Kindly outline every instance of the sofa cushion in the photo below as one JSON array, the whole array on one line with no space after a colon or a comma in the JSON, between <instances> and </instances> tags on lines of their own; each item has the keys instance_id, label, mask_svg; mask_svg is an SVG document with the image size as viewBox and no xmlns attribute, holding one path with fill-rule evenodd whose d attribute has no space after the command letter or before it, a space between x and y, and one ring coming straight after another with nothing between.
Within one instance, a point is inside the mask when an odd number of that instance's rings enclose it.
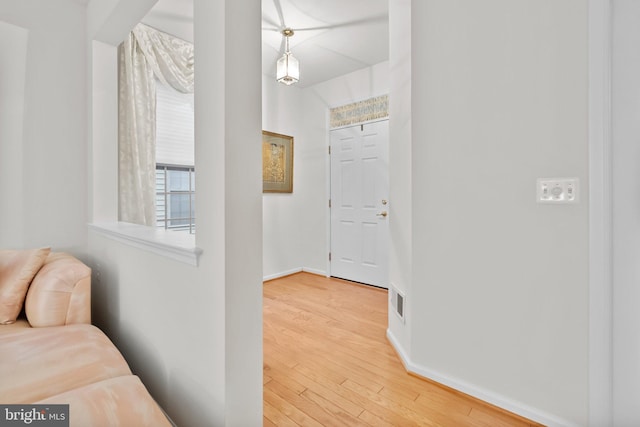
<instances>
[{"instance_id":1,"label":"sofa cushion","mask_svg":"<svg viewBox=\"0 0 640 427\"><path fill-rule=\"evenodd\" d=\"M70 254L56 252L49 255L29 286L24 305L27 318L32 327L45 327L79 323L91 323L91 269Z\"/></svg>"},{"instance_id":2,"label":"sofa cushion","mask_svg":"<svg viewBox=\"0 0 640 427\"><path fill-rule=\"evenodd\" d=\"M17 329L13 332L0 333L0 401L4 404L18 404L31 403L80 387L102 380L131 374L129 367L120 353L103 332L91 325L82 324L43 328Z\"/></svg>"},{"instance_id":3,"label":"sofa cushion","mask_svg":"<svg viewBox=\"0 0 640 427\"><path fill-rule=\"evenodd\" d=\"M27 320L24 316L20 316L14 323L8 324L0 324L0 335L8 333L12 333L24 329L30 329L31 327Z\"/></svg>"},{"instance_id":4,"label":"sofa cushion","mask_svg":"<svg viewBox=\"0 0 640 427\"><path fill-rule=\"evenodd\" d=\"M23 250L0 250L0 324L9 324L15 322L22 308L29 285L50 252L50 248L39 248L41 249Z\"/></svg>"},{"instance_id":5,"label":"sofa cushion","mask_svg":"<svg viewBox=\"0 0 640 427\"><path fill-rule=\"evenodd\" d=\"M100 427L104 426L117 427L128 427L132 426L141 427L172 427L170 423L158 405L153 399L137 376L130 375L101 381L51 397L35 403L36 404L69 404L70 426Z\"/></svg>"}]
</instances>

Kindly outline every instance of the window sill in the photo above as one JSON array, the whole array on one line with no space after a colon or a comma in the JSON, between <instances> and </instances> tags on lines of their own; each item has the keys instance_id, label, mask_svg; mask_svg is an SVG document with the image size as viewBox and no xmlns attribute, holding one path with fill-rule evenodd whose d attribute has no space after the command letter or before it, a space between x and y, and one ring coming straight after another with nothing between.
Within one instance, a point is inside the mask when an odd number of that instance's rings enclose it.
<instances>
[{"instance_id":1,"label":"window sill","mask_svg":"<svg viewBox=\"0 0 640 427\"><path fill-rule=\"evenodd\" d=\"M89 229L97 233L124 244L152 252L165 257L194 266L197 266L202 249L195 247L195 236L191 234L169 231L146 226L122 222L114 222L112 223L99 223L89 224Z\"/></svg>"}]
</instances>

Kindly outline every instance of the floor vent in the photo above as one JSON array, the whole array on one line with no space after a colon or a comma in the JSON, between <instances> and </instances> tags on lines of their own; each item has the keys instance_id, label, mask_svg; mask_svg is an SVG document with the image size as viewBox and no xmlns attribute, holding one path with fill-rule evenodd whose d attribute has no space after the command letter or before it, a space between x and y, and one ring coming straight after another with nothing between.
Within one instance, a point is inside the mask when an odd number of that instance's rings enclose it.
<instances>
[{"instance_id":1,"label":"floor vent","mask_svg":"<svg viewBox=\"0 0 640 427\"><path fill-rule=\"evenodd\" d=\"M404 324L405 321L404 314L405 311L404 308L405 298L404 294L399 291L393 285L390 287L390 291L391 305L392 309Z\"/></svg>"}]
</instances>

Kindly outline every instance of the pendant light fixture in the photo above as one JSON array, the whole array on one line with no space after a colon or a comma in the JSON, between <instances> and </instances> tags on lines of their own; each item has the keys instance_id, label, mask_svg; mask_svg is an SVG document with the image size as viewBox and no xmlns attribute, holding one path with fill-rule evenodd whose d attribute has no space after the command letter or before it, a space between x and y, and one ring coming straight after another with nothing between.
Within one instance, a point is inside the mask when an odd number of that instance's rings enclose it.
<instances>
[{"instance_id":1,"label":"pendant light fixture","mask_svg":"<svg viewBox=\"0 0 640 427\"><path fill-rule=\"evenodd\" d=\"M299 81L299 62L291 53L289 49L289 37L293 36L294 32L291 28L286 28L281 32L285 38L285 51L282 57L277 62L277 68L276 77L278 82L288 85L290 85Z\"/></svg>"}]
</instances>

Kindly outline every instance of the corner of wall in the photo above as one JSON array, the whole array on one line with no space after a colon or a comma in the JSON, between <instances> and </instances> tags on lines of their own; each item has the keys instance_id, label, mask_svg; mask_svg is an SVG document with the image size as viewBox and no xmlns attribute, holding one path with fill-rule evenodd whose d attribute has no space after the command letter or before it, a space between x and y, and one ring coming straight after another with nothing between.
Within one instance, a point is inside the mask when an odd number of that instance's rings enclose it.
<instances>
[{"instance_id":1,"label":"corner of wall","mask_svg":"<svg viewBox=\"0 0 640 427\"><path fill-rule=\"evenodd\" d=\"M413 362L407 349L403 347L391 329L389 327L386 334L389 341L393 347L404 366L406 371L426 379L455 390L505 410L529 419L543 424L549 427L577 427L577 425L548 413L539 410L477 386L452 377L448 376L437 371Z\"/></svg>"}]
</instances>

